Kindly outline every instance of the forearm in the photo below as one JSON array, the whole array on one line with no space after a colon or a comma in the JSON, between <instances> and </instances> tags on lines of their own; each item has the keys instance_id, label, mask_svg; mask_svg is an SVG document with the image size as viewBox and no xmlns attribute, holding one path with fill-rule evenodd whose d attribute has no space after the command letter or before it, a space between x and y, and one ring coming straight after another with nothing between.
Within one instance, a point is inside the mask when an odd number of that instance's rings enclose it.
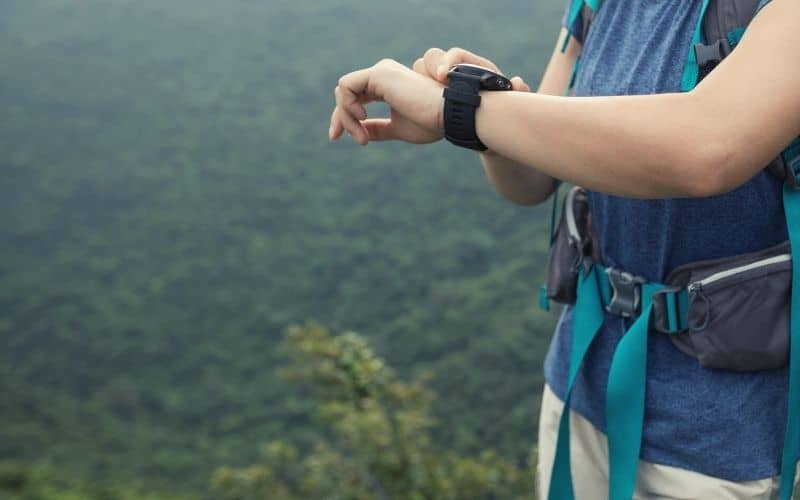
<instances>
[{"instance_id":1,"label":"forearm","mask_svg":"<svg viewBox=\"0 0 800 500\"><path fill-rule=\"evenodd\" d=\"M553 192L555 185L554 178L536 169L491 151L480 155L483 166L487 177L501 195L515 203L523 205L532 205L542 202ZM570 39L565 50L561 50L564 40L569 34L562 28L548 64L543 75L537 92L546 95L561 95L567 86L572 73L573 65L581 50L580 46L574 39Z\"/></svg>"},{"instance_id":2,"label":"forearm","mask_svg":"<svg viewBox=\"0 0 800 500\"><path fill-rule=\"evenodd\" d=\"M800 4L793 0L774 0L755 17L737 48L691 92L640 96L596 97L556 97L526 92L484 92L476 114L476 134L489 149L525 167L597 191L635 198L706 197L733 190L755 175L800 133L800 64L794 64L800 33L796 28ZM443 136L442 111L443 84L388 59L367 68L342 76L335 90L337 104L332 115L329 136L334 141L346 130L361 145L373 140L399 139L415 143L435 142ZM364 102L387 101L392 111L391 118L367 119Z\"/></svg>"},{"instance_id":3,"label":"forearm","mask_svg":"<svg viewBox=\"0 0 800 500\"><path fill-rule=\"evenodd\" d=\"M693 93L638 96L583 98L563 98L521 93L485 93L476 116L477 134L487 146L500 154L551 176L595 190L621 196L647 198L701 196L715 190L718 180L714 178L716 167L725 160L726 138L719 136L705 118L699 115Z\"/></svg>"},{"instance_id":4,"label":"forearm","mask_svg":"<svg viewBox=\"0 0 800 500\"><path fill-rule=\"evenodd\" d=\"M534 205L542 202L551 194L554 188L554 181L550 176L523 164L492 152L480 153L480 159L487 177L498 193L511 202L521 205Z\"/></svg>"}]
</instances>

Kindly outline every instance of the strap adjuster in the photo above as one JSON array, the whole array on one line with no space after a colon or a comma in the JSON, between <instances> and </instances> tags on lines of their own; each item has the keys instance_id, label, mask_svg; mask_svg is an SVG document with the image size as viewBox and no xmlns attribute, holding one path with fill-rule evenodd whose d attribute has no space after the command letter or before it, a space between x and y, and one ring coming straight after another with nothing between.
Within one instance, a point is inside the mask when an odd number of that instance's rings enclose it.
<instances>
[{"instance_id":1,"label":"strap adjuster","mask_svg":"<svg viewBox=\"0 0 800 500\"><path fill-rule=\"evenodd\" d=\"M675 334L684 332L689 329L688 320L688 291L686 287L674 286L667 286L654 292L652 299L653 305L653 318L652 325L655 330L661 333L668 334Z\"/></svg>"},{"instance_id":2,"label":"strap adjuster","mask_svg":"<svg viewBox=\"0 0 800 500\"><path fill-rule=\"evenodd\" d=\"M732 50L731 46L727 39L719 39L708 45L701 43L696 44L694 47L696 59L698 67L703 67L711 63L718 63L728 56Z\"/></svg>"},{"instance_id":3,"label":"strap adjuster","mask_svg":"<svg viewBox=\"0 0 800 500\"><path fill-rule=\"evenodd\" d=\"M641 285L647 283L645 279L615 268L608 268L606 271L612 290L612 298L606 306L606 310L610 313L629 318L638 315L641 305Z\"/></svg>"}]
</instances>

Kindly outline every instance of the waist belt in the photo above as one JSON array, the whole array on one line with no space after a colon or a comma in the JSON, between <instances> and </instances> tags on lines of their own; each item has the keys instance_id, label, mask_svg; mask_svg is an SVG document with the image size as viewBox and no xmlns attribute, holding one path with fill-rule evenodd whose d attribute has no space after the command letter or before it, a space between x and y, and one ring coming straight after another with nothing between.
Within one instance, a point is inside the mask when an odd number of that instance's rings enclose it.
<instances>
[{"instance_id":1,"label":"waist belt","mask_svg":"<svg viewBox=\"0 0 800 500\"><path fill-rule=\"evenodd\" d=\"M609 500L630 500L635 490L644 419L647 357L649 332L655 309L660 309L659 320L654 326L659 332L670 333L685 329L687 322L687 289L650 282L620 270L595 264L590 267L580 266L573 316L569 372L564 401L564 409L560 418L555 456L548 495L548 500L573 500L574 496L571 478L569 412L574 383L589 347L603 325L606 312L633 319L633 323L621 339L613 355L606 390L606 431L609 453ZM795 466L800 448L800 191L790 181L784 185L783 201L792 253L792 283L790 327L789 386L787 424L781 461L781 499L788 500L793 489Z\"/></svg>"},{"instance_id":2,"label":"waist belt","mask_svg":"<svg viewBox=\"0 0 800 500\"><path fill-rule=\"evenodd\" d=\"M686 291L658 283L651 283L622 271L595 264L587 269L583 268L578 282L577 299L573 313L569 374L564 402L564 410L560 419L555 457L550 484L549 500L564 500L574 498L571 479L569 413L572 390L581 365L590 345L602 326L606 312L636 319L618 344L613 357L608 379L606 399L606 430L609 448L609 498L613 500L633 498L643 427L646 378L647 345L654 300L663 299L671 313L667 322L676 326L687 322L685 311L681 314L680 304L686 301Z\"/></svg>"}]
</instances>

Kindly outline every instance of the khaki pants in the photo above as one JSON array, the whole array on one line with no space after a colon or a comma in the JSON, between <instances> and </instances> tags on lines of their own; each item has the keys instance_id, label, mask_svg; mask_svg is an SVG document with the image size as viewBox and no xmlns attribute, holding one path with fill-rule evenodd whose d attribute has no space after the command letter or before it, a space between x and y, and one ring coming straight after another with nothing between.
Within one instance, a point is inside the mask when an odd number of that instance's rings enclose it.
<instances>
[{"instance_id":1,"label":"khaki pants","mask_svg":"<svg viewBox=\"0 0 800 500\"><path fill-rule=\"evenodd\" d=\"M759 499L770 500L779 498L779 477L737 483L716 478L683 469L640 461L635 499L735 500L744 499ZM570 414L571 432L571 460L574 491L576 500L607 500L607 479L608 456L606 436L600 432L587 420L572 410ZM555 449L559 419L563 409L563 402L546 385L542 399L538 441L538 495L541 500L546 500Z\"/></svg>"}]
</instances>

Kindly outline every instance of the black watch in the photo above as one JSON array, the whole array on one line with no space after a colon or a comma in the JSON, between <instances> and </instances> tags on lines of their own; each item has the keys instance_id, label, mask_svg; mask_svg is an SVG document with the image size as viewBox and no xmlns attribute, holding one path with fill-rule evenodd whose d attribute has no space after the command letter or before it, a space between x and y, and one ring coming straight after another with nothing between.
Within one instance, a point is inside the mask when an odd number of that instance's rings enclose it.
<instances>
[{"instance_id":1,"label":"black watch","mask_svg":"<svg viewBox=\"0 0 800 500\"><path fill-rule=\"evenodd\" d=\"M484 152L487 148L478 138L475 128L475 112L481 101L480 91L511 90L512 86L510 80L503 76L486 68L468 64L459 64L450 69L448 74L449 86L444 89L444 122L445 138L456 145Z\"/></svg>"}]
</instances>

